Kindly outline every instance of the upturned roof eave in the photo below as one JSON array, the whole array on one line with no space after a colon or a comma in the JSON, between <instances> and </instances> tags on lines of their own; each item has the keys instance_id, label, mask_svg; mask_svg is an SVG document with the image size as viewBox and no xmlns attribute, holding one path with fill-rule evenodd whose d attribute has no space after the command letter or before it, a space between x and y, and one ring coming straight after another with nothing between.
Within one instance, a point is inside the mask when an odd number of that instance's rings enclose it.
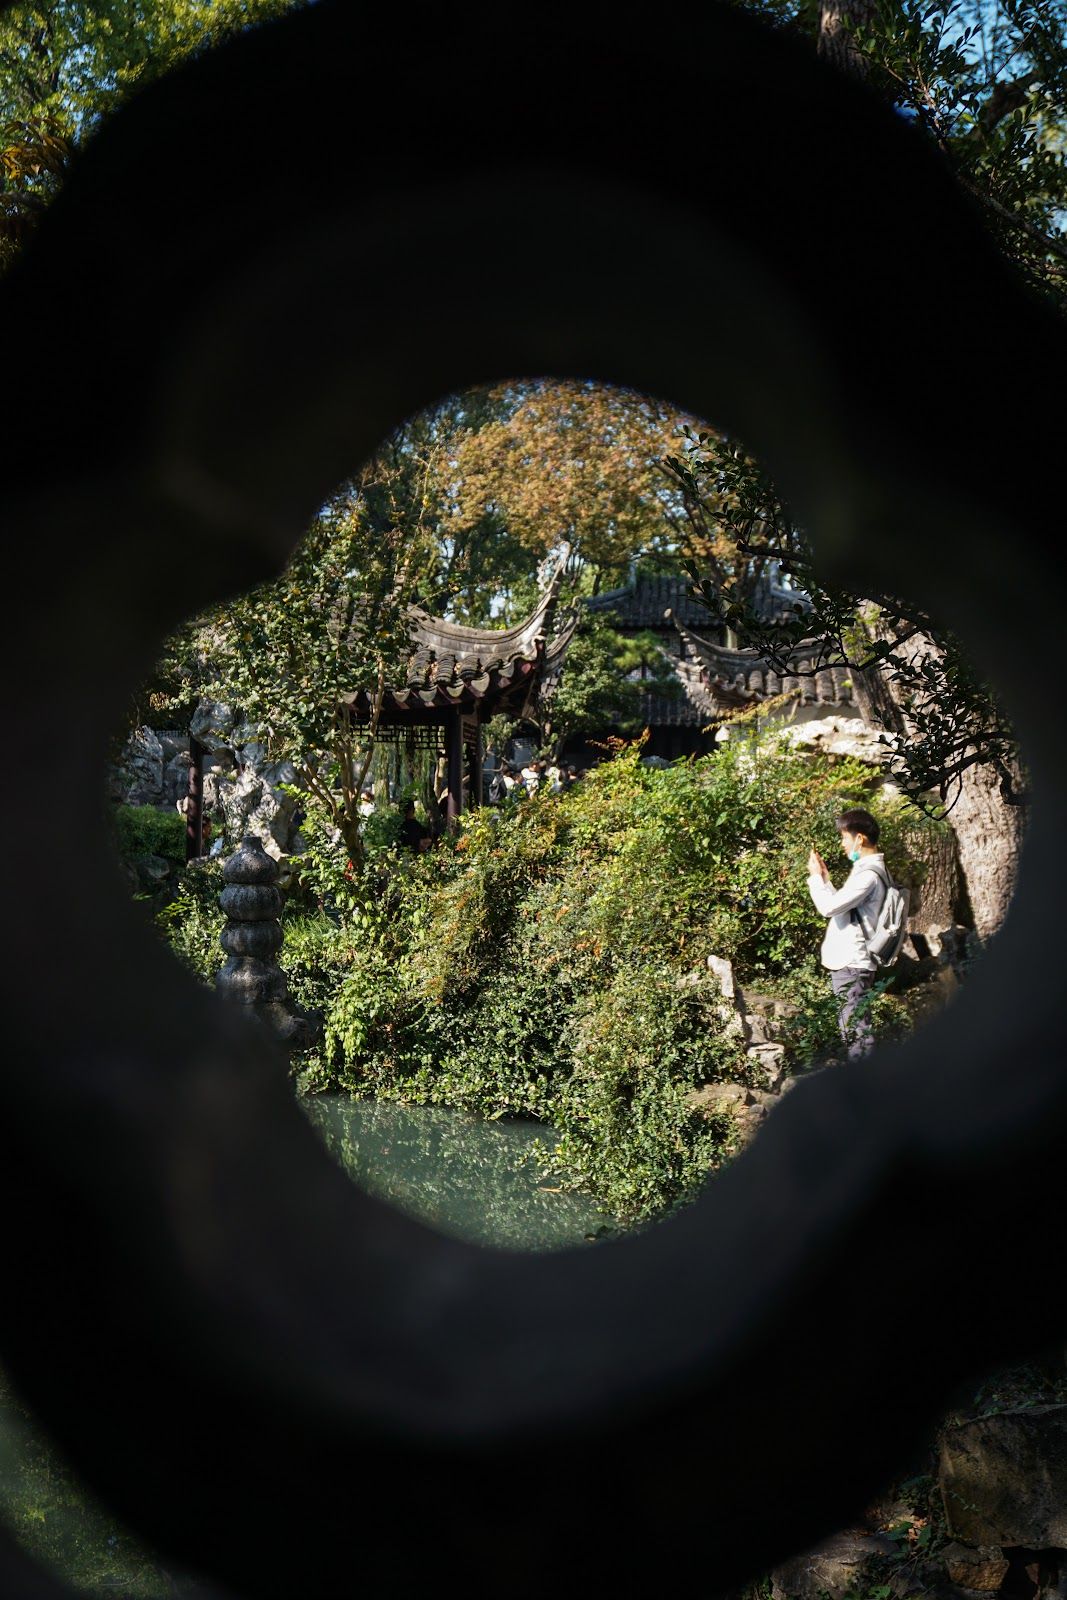
<instances>
[{"instance_id":1,"label":"upturned roof eave","mask_svg":"<svg viewBox=\"0 0 1067 1600\"><path fill-rule=\"evenodd\" d=\"M560 566L534 608L524 621L507 629L475 629L432 616L421 607L411 606L408 611L414 642L439 654L454 655L457 659L477 657L500 658L527 653L538 639L547 639L562 583L563 571Z\"/></svg>"},{"instance_id":2,"label":"upturned roof eave","mask_svg":"<svg viewBox=\"0 0 1067 1600\"><path fill-rule=\"evenodd\" d=\"M401 688L385 688L378 719L385 725L394 725L398 722L443 722L450 714L480 711L487 706L503 709L512 701L525 703L540 657L512 661L510 671L493 672L483 688L470 681L460 681L452 684L408 685ZM340 695L340 704L347 706L357 722L369 722L373 713L373 696L368 691L361 689Z\"/></svg>"},{"instance_id":3,"label":"upturned roof eave","mask_svg":"<svg viewBox=\"0 0 1067 1600\"><path fill-rule=\"evenodd\" d=\"M698 634L675 620L674 625L676 630L686 643L692 645L698 653L732 664L736 662L739 668L748 665L765 663L765 658L752 647L736 648L725 646ZM797 643L790 652L790 659L795 659L799 662L802 658L815 656L826 642L810 635ZM820 670L828 670L833 666L845 667L845 663L827 663Z\"/></svg>"}]
</instances>

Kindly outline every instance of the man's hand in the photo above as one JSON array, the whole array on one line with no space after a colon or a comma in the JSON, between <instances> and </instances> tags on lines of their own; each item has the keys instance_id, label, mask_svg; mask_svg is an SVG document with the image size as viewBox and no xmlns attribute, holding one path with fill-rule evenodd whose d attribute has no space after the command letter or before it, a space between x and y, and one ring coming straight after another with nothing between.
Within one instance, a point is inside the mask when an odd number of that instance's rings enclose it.
<instances>
[{"instance_id":1,"label":"man's hand","mask_svg":"<svg viewBox=\"0 0 1067 1600\"><path fill-rule=\"evenodd\" d=\"M813 848L809 853L807 868L808 874L821 877L825 881L828 877L828 870L825 863L817 851Z\"/></svg>"}]
</instances>

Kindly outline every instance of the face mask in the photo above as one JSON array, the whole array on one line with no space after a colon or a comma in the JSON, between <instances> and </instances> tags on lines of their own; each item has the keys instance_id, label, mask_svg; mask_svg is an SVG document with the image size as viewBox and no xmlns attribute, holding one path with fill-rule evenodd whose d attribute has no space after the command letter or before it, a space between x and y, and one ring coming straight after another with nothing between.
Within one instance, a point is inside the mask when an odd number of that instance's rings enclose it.
<instances>
[{"instance_id":1,"label":"face mask","mask_svg":"<svg viewBox=\"0 0 1067 1600\"><path fill-rule=\"evenodd\" d=\"M848 853L848 858L850 862L854 863L858 862L861 857L861 853L858 849L854 849Z\"/></svg>"}]
</instances>

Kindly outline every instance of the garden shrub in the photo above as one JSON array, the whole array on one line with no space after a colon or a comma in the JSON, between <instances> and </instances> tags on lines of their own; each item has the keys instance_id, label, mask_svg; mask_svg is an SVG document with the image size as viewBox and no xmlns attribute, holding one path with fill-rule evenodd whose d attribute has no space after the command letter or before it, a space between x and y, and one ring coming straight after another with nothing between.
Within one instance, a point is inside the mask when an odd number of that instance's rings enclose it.
<instances>
[{"instance_id":1,"label":"garden shrub","mask_svg":"<svg viewBox=\"0 0 1067 1600\"><path fill-rule=\"evenodd\" d=\"M359 877L350 874L343 846L310 821L308 856L299 858L303 892L285 910L283 960L294 999L324 1016L323 1041L297 1064L301 1090L342 1088L362 1097L460 1108L485 1118L530 1117L552 1124L559 1142L542 1160L556 1183L585 1190L624 1223L651 1218L689 1197L730 1148L730 1122L697 1115L688 1097L703 1082L744 1078L749 1066L738 1032L723 1021L721 993L706 964L710 954L730 957L741 982L790 994L800 1005L786 1044L798 1068L838 1048L836 1005L816 957L825 925L806 889L806 858L812 843L844 872L833 816L849 804L874 804L890 871L917 880L916 837L931 824L899 797L873 796L877 775L861 763L798 750L764 735L762 741L731 741L710 756L654 770L640 764L640 745L623 746L570 790L469 813L458 836L420 857L398 848L384 823ZM187 928L173 915L166 928L194 969L222 917L198 904ZM876 1031L884 1035L905 1027L903 1008L893 995L879 992L871 1004Z\"/></svg>"},{"instance_id":2,"label":"garden shrub","mask_svg":"<svg viewBox=\"0 0 1067 1600\"><path fill-rule=\"evenodd\" d=\"M199 858L184 864L172 897L155 915L155 922L182 963L196 976L211 984L226 959L218 939L226 920L218 904L218 897L224 887L222 875L223 861L219 858Z\"/></svg>"},{"instance_id":3,"label":"garden shrub","mask_svg":"<svg viewBox=\"0 0 1067 1600\"><path fill-rule=\"evenodd\" d=\"M116 846L122 860L131 861L140 856L155 855L164 858L180 869L184 864L186 847L186 821L176 810L166 810L150 805L117 804L113 809L112 815Z\"/></svg>"}]
</instances>

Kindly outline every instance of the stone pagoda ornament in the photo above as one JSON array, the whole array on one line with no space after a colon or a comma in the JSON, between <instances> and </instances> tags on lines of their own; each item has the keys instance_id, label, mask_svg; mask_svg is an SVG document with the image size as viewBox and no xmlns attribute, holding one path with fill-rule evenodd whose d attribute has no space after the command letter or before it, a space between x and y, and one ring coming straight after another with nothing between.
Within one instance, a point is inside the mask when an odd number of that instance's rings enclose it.
<instances>
[{"instance_id":1,"label":"stone pagoda ornament","mask_svg":"<svg viewBox=\"0 0 1067 1600\"><path fill-rule=\"evenodd\" d=\"M273 958L282 946L283 936L279 920L284 898L277 884L278 866L255 835L247 835L223 868L224 887L218 901L228 920L219 938L228 958L216 978L216 991L248 1007L267 1024L287 1049L294 1051L309 1047L318 1032L317 1023L294 1007L289 998L285 976Z\"/></svg>"}]
</instances>

